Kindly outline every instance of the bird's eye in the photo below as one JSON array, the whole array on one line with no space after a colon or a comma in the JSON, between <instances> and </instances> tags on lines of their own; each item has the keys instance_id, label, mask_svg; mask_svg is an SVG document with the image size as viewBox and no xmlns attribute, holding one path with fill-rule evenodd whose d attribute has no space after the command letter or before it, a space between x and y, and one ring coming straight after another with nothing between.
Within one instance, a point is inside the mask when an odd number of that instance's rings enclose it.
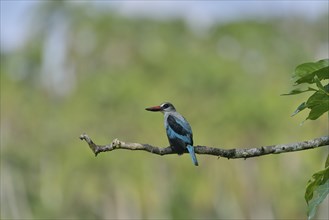
<instances>
[{"instance_id":1,"label":"bird's eye","mask_svg":"<svg viewBox=\"0 0 329 220\"><path fill-rule=\"evenodd\" d=\"M165 109L169 107L169 103L168 105L167 103L163 105L164 110Z\"/></svg>"}]
</instances>

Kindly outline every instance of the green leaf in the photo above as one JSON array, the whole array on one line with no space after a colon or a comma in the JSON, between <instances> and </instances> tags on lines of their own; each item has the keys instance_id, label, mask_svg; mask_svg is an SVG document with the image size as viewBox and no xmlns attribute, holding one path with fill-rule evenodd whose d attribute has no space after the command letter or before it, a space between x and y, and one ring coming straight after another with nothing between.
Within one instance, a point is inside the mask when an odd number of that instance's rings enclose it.
<instances>
[{"instance_id":1,"label":"green leaf","mask_svg":"<svg viewBox=\"0 0 329 220\"><path fill-rule=\"evenodd\" d=\"M301 78L302 77L304 77L318 70L329 66L329 59L325 59L315 62L311 62L305 63L298 65L295 69L294 75Z\"/></svg>"},{"instance_id":2,"label":"green leaf","mask_svg":"<svg viewBox=\"0 0 329 220\"><path fill-rule=\"evenodd\" d=\"M308 182L305 193L305 199L308 205L308 219L312 219L315 216L316 210L319 204L325 199L329 192L329 153L325 164L325 169L318 172L312 175L312 177Z\"/></svg>"},{"instance_id":3,"label":"green leaf","mask_svg":"<svg viewBox=\"0 0 329 220\"><path fill-rule=\"evenodd\" d=\"M317 70L321 69L321 68L329 66L329 59L323 59L325 60L320 60L316 62L309 62L298 65L295 69L294 75L301 78L302 77L304 77L312 73Z\"/></svg>"},{"instance_id":4,"label":"green leaf","mask_svg":"<svg viewBox=\"0 0 329 220\"><path fill-rule=\"evenodd\" d=\"M296 67L294 74L294 77L298 79L295 81L295 85L296 85L303 83L307 83L311 84L314 83L314 77L317 76L320 80L324 79L328 79L329 67L329 59L324 59L326 60L321 60L317 62L311 62L302 64Z\"/></svg>"},{"instance_id":5,"label":"green leaf","mask_svg":"<svg viewBox=\"0 0 329 220\"><path fill-rule=\"evenodd\" d=\"M293 95L302 93L312 91L319 91L310 87L307 88L309 89L303 90L299 89L295 89L289 92L290 93L282 94L283 95Z\"/></svg>"},{"instance_id":6,"label":"green leaf","mask_svg":"<svg viewBox=\"0 0 329 220\"><path fill-rule=\"evenodd\" d=\"M306 108L307 108L306 102L304 102L300 104L291 116L294 116L295 115Z\"/></svg>"},{"instance_id":7,"label":"green leaf","mask_svg":"<svg viewBox=\"0 0 329 220\"><path fill-rule=\"evenodd\" d=\"M317 71L311 72L307 75L296 80L295 85L301 84L303 83L307 83L311 84L314 83L314 76L317 75L322 81L322 79L326 79L328 77L329 67L325 67L318 70Z\"/></svg>"},{"instance_id":8,"label":"green leaf","mask_svg":"<svg viewBox=\"0 0 329 220\"><path fill-rule=\"evenodd\" d=\"M297 88L293 90L286 94L281 95L293 95L311 91L316 91L309 97L307 101L298 106L298 107L292 115L293 116L305 109L308 108L310 109L309 116L305 119L316 120L326 112L329 111L329 84L323 86L321 80L328 79L329 77L329 59L325 59L315 62L310 62L302 64L296 67L294 74L294 77L298 79L295 82L295 86L302 83L306 83L311 84L316 83L317 89L310 87L306 89Z\"/></svg>"},{"instance_id":9,"label":"green leaf","mask_svg":"<svg viewBox=\"0 0 329 220\"><path fill-rule=\"evenodd\" d=\"M327 102L313 107L312 108L307 118L305 119L315 120L319 118L321 116L326 112L329 111L329 102Z\"/></svg>"},{"instance_id":10,"label":"green leaf","mask_svg":"<svg viewBox=\"0 0 329 220\"><path fill-rule=\"evenodd\" d=\"M329 83L325 86L324 87L324 88L327 93L329 93Z\"/></svg>"},{"instance_id":11,"label":"green leaf","mask_svg":"<svg viewBox=\"0 0 329 220\"><path fill-rule=\"evenodd\" d=\"M311 110L307 118L306 119L314 120L318 118L323 114L328 111L329 111L329 95L323 93L323 92L317 91L319 92L315 92L311 97L310 96L306 103L306 107L311 109Z\"/></svg>"},{"instance_id":12,"label":"green leaf","mask_svg":"<svg viewBox=\"0 0 329 220\"><path fill-rule=\"evenodd\" d=\"M291 116L293 116L300 112L301 111L307 108L311 109L311 110L307 118L305 119L315 120L325 113L325 112L329 111L329 97L328 95L321 92L316 92L305 102L301 103L293 113Z\"/></svg>"},{"instance_id":13,"label":"green leaf","mask_svg":"<svg viewBox=\"0 0 329 220\"><path fill-rule=\"evenodd\" d=\"M319 78L320 80L327 79L329 78L329 68L328 66L323 68L322 68L315 72L315 73Z\"/></svg>"},{"instance_id":14,"label":"green leaf","mask_svg":"<svg viewBox=\"0 0 329 220\"><path fill-rule=\"evenodd\" d=\"M324 184L317 186L316 190L314 192L315 195L313 199L308 203L308 219L312 219L315 215L317 208L322 202L325 199L329 192L329 181L327 178L327 180Z\"/></svg>"},{"instance_id":15,"label":"green leaf","mask_svg":"<svg viewBox=\"0 0 329 220\"><path fill-rule=\"evenodd\" d=\"M322 93L327 93L326 90L322 84L316 74L314 77L314 80L316 84L320 91L324 92Z\"/></svg>"},{"instance_id":16,"label":"green leaf","mask_svg":"<svg viewBox=\"0 0 329 220\"><path fill-rule=\"evenodd\" d=\"M316 92L311 96L310 96L306 103L308 105L306 106L310 108L312 107L323 103L327 101L329 101L329 96L321 92Z\"/></svg>"}]
</instances>

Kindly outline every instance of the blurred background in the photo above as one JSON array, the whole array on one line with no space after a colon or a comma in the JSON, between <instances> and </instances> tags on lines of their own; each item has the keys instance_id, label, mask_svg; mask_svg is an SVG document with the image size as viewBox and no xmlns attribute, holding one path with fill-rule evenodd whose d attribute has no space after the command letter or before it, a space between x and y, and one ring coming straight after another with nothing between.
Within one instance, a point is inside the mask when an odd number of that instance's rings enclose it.
<instances>
[{"instance_id":1,"label":"blurred background","mask_svg":"<svg viewBox=\"0 0 329 220\"><path fill-rule=\"evenodd\" d=\"M86 143L79 140L79 135L85 131L97 144L108 144L115 138L129 142L147 143L158 146L168 146L161 114L145 112L144 108L169 100L187 118L193 128L195 144L225 148L245 148L302 141L329 134L327 114L316 121L305 121L307 111L290 118L297 106L307 98L309 94L288 97L279 95L291 91L293 82L291 78L294 68L301 63L328 58L328 1L156 1L9 1L1 0L1 219L212 219L306 219L305 187L312 174L323 168L328 148L248 159L229 160L212 156L197 155L200 166L194 167L188 155L170 155L162 157L143 152L117 151L100 154L96 159ZM317 218L328 219L328 198L319 209Z\"/></svg>"}]
</instances>

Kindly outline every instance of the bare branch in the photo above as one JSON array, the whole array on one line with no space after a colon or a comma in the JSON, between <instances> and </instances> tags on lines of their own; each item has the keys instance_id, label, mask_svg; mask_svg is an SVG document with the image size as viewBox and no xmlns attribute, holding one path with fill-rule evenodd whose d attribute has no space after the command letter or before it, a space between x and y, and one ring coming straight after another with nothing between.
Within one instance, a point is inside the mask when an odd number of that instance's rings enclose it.
<instances>
[{"instance_id":1,"label":"bare branch","mask_svg":"<svg viewBox=\"0 0 329 220\"><path fill-rule=\"evenodd\" d=\"M233 149L223 149L214 147L202 146L195 146L195 153L200 154L205 154L228 158L229 159L256 157L271 154L276 154L299 151L317 148L327 146L329 145L329 135L321 137L306 141L294 143L265 146L254 148L249 148L241 149L237 148ZM82 134L79 138L86 141L96 157L100 153L119 149L132 150L137 150L146 151L150 153L161 155L173 154L177 153L170 147L158 147L147 144L133 143L128 143L114 139L111 144L103 145L99 145L95 144L87 134Z\"/></svg>"}]
</instances>

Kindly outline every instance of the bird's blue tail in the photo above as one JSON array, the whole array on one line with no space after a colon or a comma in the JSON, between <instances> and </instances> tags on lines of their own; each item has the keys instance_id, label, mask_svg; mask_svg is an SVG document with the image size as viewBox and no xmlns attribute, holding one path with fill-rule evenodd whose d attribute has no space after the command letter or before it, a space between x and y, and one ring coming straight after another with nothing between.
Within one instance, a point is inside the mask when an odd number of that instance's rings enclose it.
<instances>
[{"instance_id":1,"label":"bird's blue tail","mask_svg":"<svg viewBox=\"0 0 329 220\"><path fill-rule=\"evenodd\" d=\"M194 164L196 166L198 166L198 162L195 154L194 147L190 145L188 145L187 148Z\"/></svg>"}]
</instances>

